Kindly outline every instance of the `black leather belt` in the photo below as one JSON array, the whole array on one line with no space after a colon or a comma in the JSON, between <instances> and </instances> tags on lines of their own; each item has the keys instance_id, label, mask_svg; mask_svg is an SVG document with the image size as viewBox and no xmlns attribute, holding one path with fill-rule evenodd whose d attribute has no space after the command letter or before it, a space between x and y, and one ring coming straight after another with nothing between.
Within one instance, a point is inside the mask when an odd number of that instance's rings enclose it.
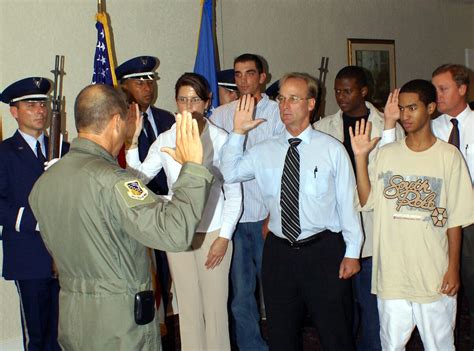
<instances>
[{"instance_id":1,"label":"black leather belt","mask_svg":"<svg viewBox=\"0 0 474 351\"><path fill-rule=\"evenodd\" d=\"M315 234L307 238L299 240L295 242L290 242L288 239L279 237L274 234L270 232L277 240L284 243L290 247L295 249L299 249L299 248L311 245L338 234L334 233L329 230L325 230L325 231Z\"/></svg>"}]
</instances>

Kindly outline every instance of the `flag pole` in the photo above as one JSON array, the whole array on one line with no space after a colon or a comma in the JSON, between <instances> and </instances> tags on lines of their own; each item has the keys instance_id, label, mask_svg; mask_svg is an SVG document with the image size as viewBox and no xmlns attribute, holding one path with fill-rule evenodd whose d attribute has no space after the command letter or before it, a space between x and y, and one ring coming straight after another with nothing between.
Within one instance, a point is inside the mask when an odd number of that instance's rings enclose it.
<instances>
[{"instance_id":1,"label":"flag pole","mask_svg":"<svg viewBox=\"0 0 474 351\"><path fill-rule=\"evenodd\" d=\"M102 13L103 12L102 5L102 1L100 0L98 0L98 13Z\"/></svg>"}]
</instances>

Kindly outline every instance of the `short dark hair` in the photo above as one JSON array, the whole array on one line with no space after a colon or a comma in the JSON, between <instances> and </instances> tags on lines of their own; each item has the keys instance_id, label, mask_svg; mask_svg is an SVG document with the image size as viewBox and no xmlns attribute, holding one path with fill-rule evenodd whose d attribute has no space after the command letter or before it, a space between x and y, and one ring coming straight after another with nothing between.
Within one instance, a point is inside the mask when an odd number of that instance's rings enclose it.
<instances>
[{"instance_id":1,"label":"short dark hair","mask_svg":"<svg viewBox=\"0 0 474 351\"><path fill-rule=\"evenodd\" d=\"M182 75L177 81L175 85L175 99L179 98L178 97L179 89L184 86L189 86L193 88L198 96L204 101L207 102L210 98L211 90L208 82L205 77L199 74L187 72Z\"/></svg>"},{"instance_id":2,"label":"short dark hair","mask_svg":"<svg viewBox=\"0 0 474 351\"><path fill-rule=\"evenodd\" d=\"M363 68L358 66L345 66L338 72L335 79L354 79L359 87L361 88L366 87L368 87L368 83L366 74Z\"/></svg>"},{"instance_id":3,"label":"short dark hair","mask_svg":"<svg viewBox=\"0 0 474 351\"><path fill-rule=\"evenodd\" d=\"M414 93L418 94L420 100L427 106L431 103L436 103L436 89L433 84L429 81L421 79L416 79L408 82L404 84L400 90L400 94L403 93Z\"/></svg>"},{"instance_id":4,"label":"short dark hair","mask_svg":"<svg viewBox=\"0 0 474 351\"><path fill-rule=\"evenodd\" d=\"M74 111L76 128L78 132L86 130L99 135L105 128L112 116L118 113L122 119L127 119L127 113L128 105L125 99L124 93L110 86L103 84L98 84L94 85L90 85L81 90L75 101L74 107Z\"/></svg>"},{"instance_id":5,"label":"short dark hair","mask_svg":"<svg viewBox=\"0 0 474 351\"><path fill-rule=\"evenodd\" d=\"M316 79L307 73L293 72L291 72L286 74L280 79L279 83L279 87L280 87L289 79L300 79L305 81L308 87L308 98L312 98L317 99L318 92L319 86L318 88L318 83Z\"/></svg>"},{"instance_id":6,"label":"short dark hair","mask_svg":"<svg viewBox=\"0 0 474 351\"><path fill-rule=\"evenodd\" d=\"M469 72L468 68L462 65L458 64L443 64L435 69L432 74L432 78L438 75L446 72L450 72L452 76L458 87L465 84L469 88L470 81L469 76Z\"/></svg>"},{"instance_id":7,"label":"short dark hair","mask_svg":"<svg viewBox=\"0 0 474 351\"><path fill-rule=\"evenodd\" d=\"M249 53L246 53L239 56L234 59L234 68L236 63L239 63L251 61L254 62L256 67L259 74L264 73L263 62L263 60L257 55Z\"/></svg>"}]
</instances>

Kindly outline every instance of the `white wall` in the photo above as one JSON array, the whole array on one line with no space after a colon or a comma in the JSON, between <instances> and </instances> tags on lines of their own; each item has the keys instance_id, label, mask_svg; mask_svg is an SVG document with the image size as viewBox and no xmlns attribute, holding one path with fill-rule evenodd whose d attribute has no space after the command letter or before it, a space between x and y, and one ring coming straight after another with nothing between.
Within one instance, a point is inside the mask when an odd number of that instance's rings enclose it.
<instances>
[{"instance_id":1,"label":"white wall","mask_svg":"<svg viewBox=\"0 0 474 351\"><path fill-rule=\"evenodd\" d=\"M243 52L257 52L267 59L274 80L290 70L307 71L316 75L321 56L330 56L329 73L327 79L329 91L326 111L330 112L336 108L331 89L334 76L341 67L347 64L347 38L395 39L396 43L397 80L399 84L416 77L429 78L434 67L445 62L464 62L464 48L474 48L474 3L469 0L245 0L218 0L216 11L219 53L222 68L232 67L233 58ZM90 82L96 34L94 20L97 5L95 0L0 0L0 89L18 79L32 75L51 76L55 54L65 54L67 75L64 81L64 91L67 101L67 128L71 137L76 135L73 121L72 106L78 91ZM158 56L161 60L158 105L175 112L172 87L180 74L193 68L199 22L199 0L108 0L107 6L115 41L116 56L119 63L135 55L146 54ZM3 103L0 108L4 137L11 135L16 127L6 107Z\"/></svg>"}]
</instances>

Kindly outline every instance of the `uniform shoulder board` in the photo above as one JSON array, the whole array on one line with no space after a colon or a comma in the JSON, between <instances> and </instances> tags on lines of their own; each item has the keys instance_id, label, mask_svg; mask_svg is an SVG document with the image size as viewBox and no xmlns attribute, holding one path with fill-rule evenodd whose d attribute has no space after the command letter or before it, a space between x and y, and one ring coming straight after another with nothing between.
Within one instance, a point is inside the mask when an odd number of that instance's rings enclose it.
<instances>
[{"instance_id":1,"label":"uniform shoulder board","mask_svg":"<svg viewBox=\"0 0 474 351\"><path fill-rule=\"evenodd\" d=\"M115 188L119 193L127 206L130 208L140 205L149 204L155 202L154 196L150 195L150 190L143 185L141 181L137 179L129 180L124 180L122 179L115 184Z\"/></svg>"}]
</instances>

